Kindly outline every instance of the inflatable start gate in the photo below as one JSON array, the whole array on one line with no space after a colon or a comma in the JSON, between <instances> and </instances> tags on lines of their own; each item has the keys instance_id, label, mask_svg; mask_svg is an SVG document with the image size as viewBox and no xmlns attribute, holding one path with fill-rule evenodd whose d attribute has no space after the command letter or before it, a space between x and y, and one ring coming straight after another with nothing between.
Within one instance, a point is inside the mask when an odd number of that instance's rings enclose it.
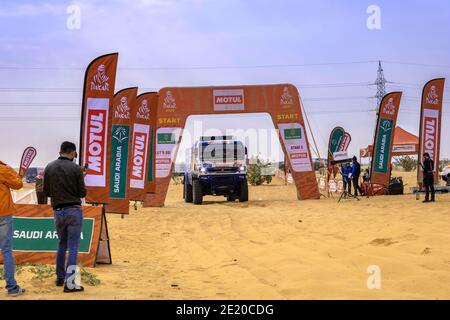
<instances>
[{"instance_id":1,"label":"inflatable start gate","mask_svg":"<svg viewBox=\"0 0 450 320\"><path fill-rule=\"evenodd\" d=\"M300 98L296 87L288 84L280 85L248 86L213 87L169 88L164 88L159 91L158 104L154 126L154 142L151 160L154 179L148 189L153 192L147 193L144 203L144 207L160 207L164 204L179 145L187 118L192 115L225 114L236 114L237 120L240 113L266 113L270 115L276 129L279 129L279 137L285 157L289 162L296 187L299 200L320 198L303 117L300 105Z\"/></svg>"}]
</instances>

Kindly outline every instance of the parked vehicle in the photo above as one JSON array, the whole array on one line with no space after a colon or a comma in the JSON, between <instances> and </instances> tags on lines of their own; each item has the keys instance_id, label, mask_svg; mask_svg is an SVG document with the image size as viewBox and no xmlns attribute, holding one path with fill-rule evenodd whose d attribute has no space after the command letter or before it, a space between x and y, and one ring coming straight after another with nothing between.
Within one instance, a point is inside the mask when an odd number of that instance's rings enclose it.
<instances>
[{"instance_id":1,"label":"parked vehicle","mask_svg":"<svg viewBox=\"0 0 450 320\"><path fill-rule=\"evenodd\" d=\"M440 173L441 178L445 181L448 186L450 185L450 165L447 166L446 165Z\"/></svg>"}]
</instances>

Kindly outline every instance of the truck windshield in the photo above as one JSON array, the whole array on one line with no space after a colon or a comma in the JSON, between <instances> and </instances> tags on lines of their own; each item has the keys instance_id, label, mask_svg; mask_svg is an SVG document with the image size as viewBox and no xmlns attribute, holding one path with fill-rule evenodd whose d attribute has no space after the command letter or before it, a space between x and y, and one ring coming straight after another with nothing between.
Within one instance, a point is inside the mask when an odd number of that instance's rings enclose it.
<instances>
[{"instance_id":1,"label":"truck windshield","mask_svg":"<svg viewBox=\"0 0 450 320\"><path fill-rule=\"evenodd\" d=\"M201 147L201 161L219 161L228 162L240 160L245 160L245 149L242 143L237 141L231 141L229 142L202 142Z\"/></svg>"}]
</instances>

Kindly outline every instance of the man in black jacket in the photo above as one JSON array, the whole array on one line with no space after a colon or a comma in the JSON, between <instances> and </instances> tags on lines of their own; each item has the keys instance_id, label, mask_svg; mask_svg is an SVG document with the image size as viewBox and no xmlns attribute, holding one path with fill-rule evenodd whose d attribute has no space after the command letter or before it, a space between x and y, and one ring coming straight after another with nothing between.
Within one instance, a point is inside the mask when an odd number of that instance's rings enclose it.
<instances>
[{"instance_id":1,"label":"man in black jacket","mask_svg":"<svg viewBox=\"0 0 450 320\"><path fill-rule=\"evenodd\" d=\"M359 181L361 169L361 167L355 155L352 159L351 177L353 184L354 189L356 198L358 195L358 190L361 195L362 193L362 191L359 185Z\"/></svg>"},{"instance_id":2,"label":"man in black jacket","mask_svg":"<svg viewBox=\"0 0 450 320\"><path fill-rule=\"evenodd\" d=\"M435 198L434 177L434 162L430 157L429 153L426 153L423 155L424 159L423 164L421 164L422 170L423 168L423 183L425 188L426 194L425 198L424 203L431 202L435 202ZM431 191L431 201L430 198L430 189Z\"/></svg>"},{"instance_id":3,"label":"man in black jacket","mask_svg":"<svg viewBox=\"0 0 450 320\"><path fill-rule=\"evenodd\" d=\"M46 196L51 198L51 204L54 211L55 225L58 236L58 247L56 260L57 286L64 286L64 292L75 292L84 291L83 287L75 285L75 277L78 255L78 248L82 231L83 219L81 204L81 198L86 197L86 190L84 182L84 171L72 161L76 158L76 147L74 143L68 142L63 142L60 149L60 157L56 160L52 162L46 167L44 175L44 192ZM67 248L69 251L68 261L66 269L66 254Z\"/></svg>"}]
</instances>

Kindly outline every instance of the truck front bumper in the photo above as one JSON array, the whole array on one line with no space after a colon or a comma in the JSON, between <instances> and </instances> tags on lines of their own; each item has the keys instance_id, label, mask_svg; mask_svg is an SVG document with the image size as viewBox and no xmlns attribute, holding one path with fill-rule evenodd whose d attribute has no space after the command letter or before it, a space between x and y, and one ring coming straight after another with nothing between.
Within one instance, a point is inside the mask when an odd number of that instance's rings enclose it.
<instances>
[{"instance_id":1,"label":"truck front bumper","mask_svg":"<svg viewBox=\"0 0 450 320\"><path fill-rule=\"evenodd\" d=\"M202 185L204 195L224 195L235 194L239 192L241 182L245 180L246 176L245 174L206 174L204 175L199 175L198 179L199 179Z\"/></svg>"}]
</instances>

